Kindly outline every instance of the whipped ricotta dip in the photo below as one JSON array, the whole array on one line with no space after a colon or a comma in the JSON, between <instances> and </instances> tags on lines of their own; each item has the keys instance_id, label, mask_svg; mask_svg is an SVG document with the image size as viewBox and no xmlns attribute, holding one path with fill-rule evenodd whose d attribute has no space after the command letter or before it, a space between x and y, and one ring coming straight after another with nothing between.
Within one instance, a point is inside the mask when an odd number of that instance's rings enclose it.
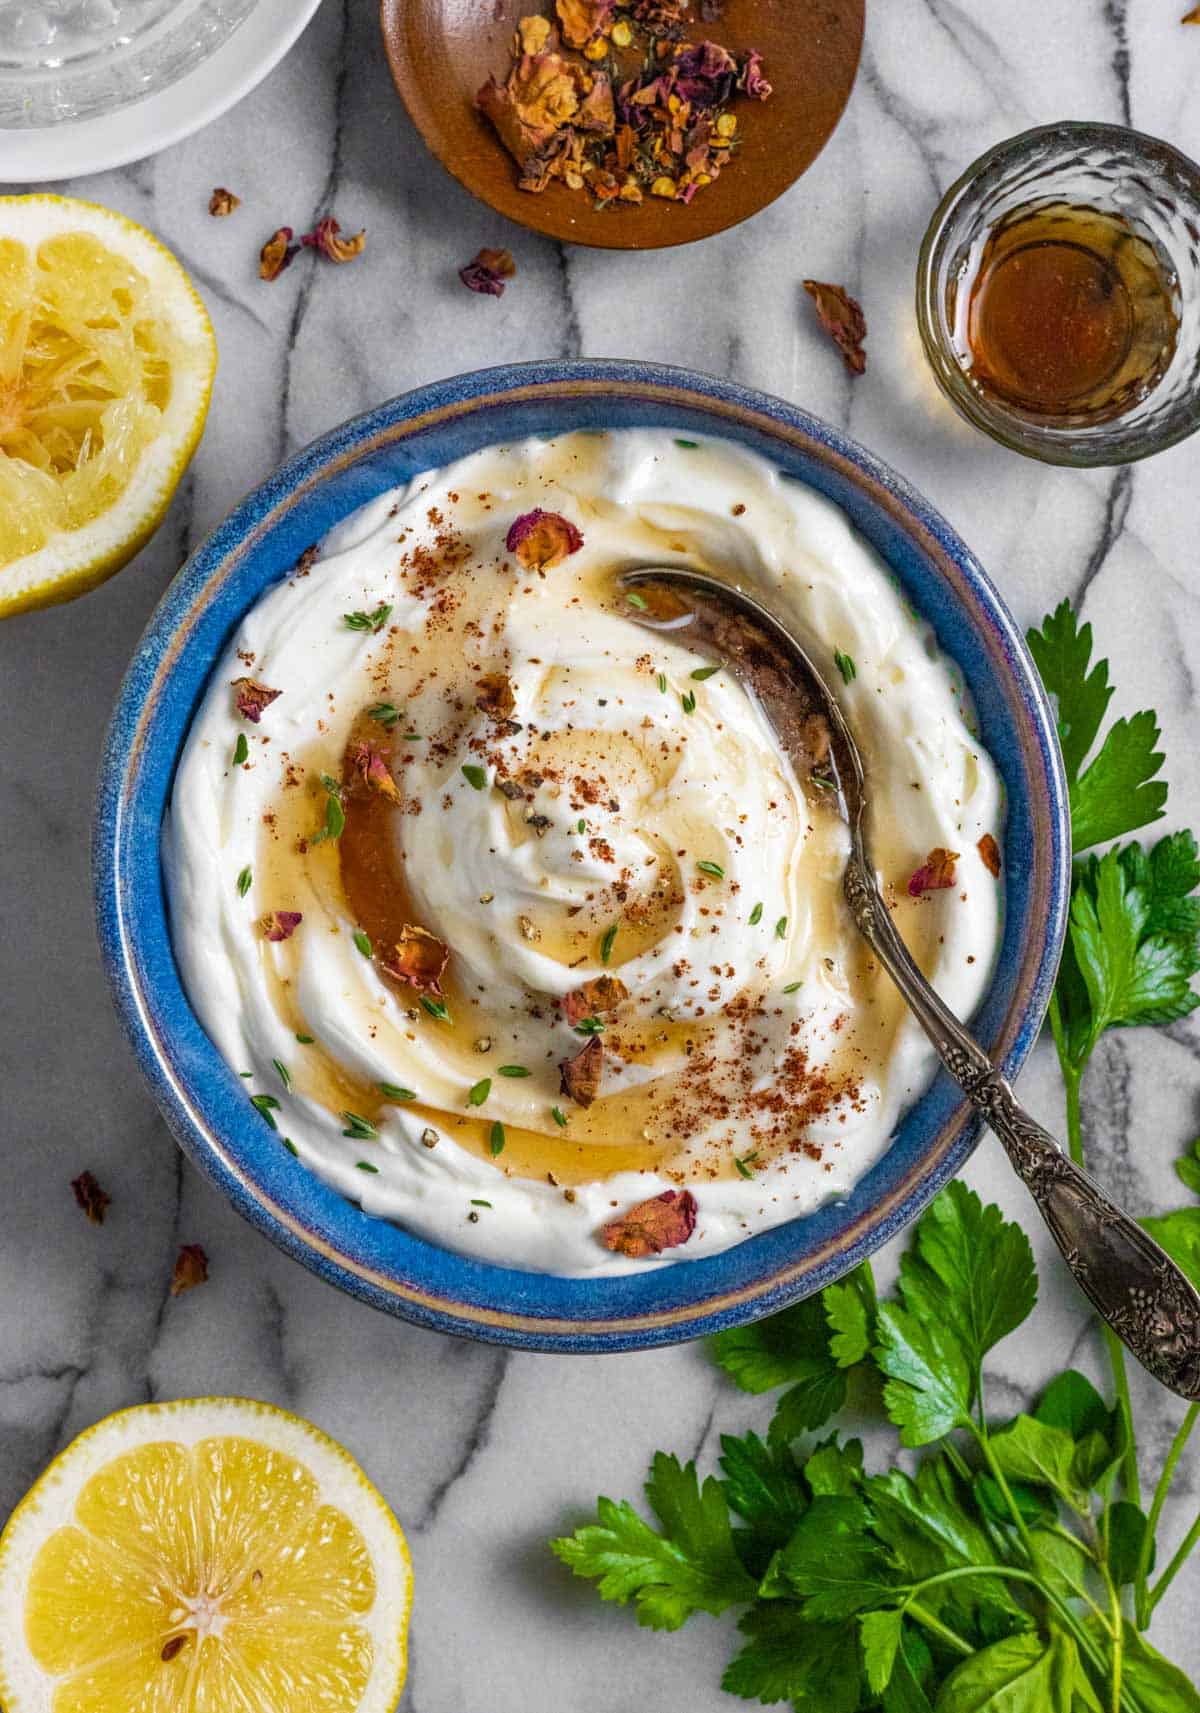
<instances>
[{"instance_id":1,"label":"whipped ricotta dip","mask_svg":"<svg viewBox=\"0 0 1200 1713\"><path fill-rule=\"evenodd\" d=\"M704 1257L846 1194L878 1157L936 1068L931 1049L853 926L840 891L849 834L817 777L801 778L748 684L674 629L653 629L618 579L623 569L678 563L739 583L791 626L837 691L869 770L873 853L900 932L949 1006L969 1017L988 987L1000 937L1002 801L996 770L974 734L955 669L840 509L758 456L723 441L633 429L496 445L376 499L345 521L246 613L186 739L164 835L175 954L194 1010L247 1093L247 1123L266 1122L303 1165L370 1213L450 1248L513 1267L572 1275L622 1272Z\"/></svg>"}]
</instances>

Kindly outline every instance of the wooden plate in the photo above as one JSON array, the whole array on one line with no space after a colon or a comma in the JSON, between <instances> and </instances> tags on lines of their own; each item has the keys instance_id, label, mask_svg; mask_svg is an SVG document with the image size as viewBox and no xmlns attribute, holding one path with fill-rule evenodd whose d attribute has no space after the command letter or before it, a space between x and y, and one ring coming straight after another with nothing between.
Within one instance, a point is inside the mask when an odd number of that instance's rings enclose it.
<instances>
[{"instance_id":1,"label":"wooden plate","mask_svg":"<svg viewBox=\"0 0 1200 1713\"><path fill-rule=\"evenodd\" d=\"M688 205L648 197L641 206L595 210L588 196L555 182L541 195L519 190L516 166L487 121L474 108L474 94L492 73L502 80L511 64L510 46L516 20L528 12L551 12L550 0L381 0L381 19L388 58L399 93L431 151L470 192L513 221L562 241L613 249L651 249L687 243L731 227L771 203L807 169L834 130L853 87L864 31L865 0L727 0L721 21L691 28L691 39L713 38L733 50L759 48L773 93L766 103L738 102L740 148L727 170Z\"/></svg>"}]
</instances>

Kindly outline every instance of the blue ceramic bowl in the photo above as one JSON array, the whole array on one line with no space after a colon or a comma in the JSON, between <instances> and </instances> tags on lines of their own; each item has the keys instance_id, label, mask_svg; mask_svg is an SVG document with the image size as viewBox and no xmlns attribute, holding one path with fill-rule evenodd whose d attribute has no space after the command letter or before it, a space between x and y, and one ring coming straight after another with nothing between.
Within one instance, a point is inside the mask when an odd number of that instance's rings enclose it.
<instances>
[{"instance_id":1,"label":"blue ceramic bowl","mask_svg":"<svg viewBox=\"0 0 1200 1713\"><path fill-rule=\"evenodd\" d=\"M428 1327L526 1348L592 1353L676 1342L764 1316L830 1283L902 1229L965 1163L980 1127L943 1074L906 1115L890 1148L845 1201L757 1236L716 1256L615 1279L563 1278L512 1270L458 1255L361 1212L307 1171L262 1124L192 1012L172 953L160 863L161 825L181 747L211 670L245 611L330 527L381 491L495 442L576 429L658 425L683 434L719 435L753 449L838 503L889 564L904 591L961 669L1007 791L1006 914L998 972L974 1027L1008 1075L1018 1070L1037 1035L1051 991L1064 931L1070 861L1066 793L1051 712L1017 627L977 562L941 517L900 478L840 433L780 400L686 371L613 361L537 364L495 369L434 383L340 427L299 453L243 502L184 566L164 596L127 672L108 735L99 787L94 859L100 945L117 1004L143 1072L180 1145L248 1220L319 1275L378 1307Z\"/></svg>"}]
</instances>

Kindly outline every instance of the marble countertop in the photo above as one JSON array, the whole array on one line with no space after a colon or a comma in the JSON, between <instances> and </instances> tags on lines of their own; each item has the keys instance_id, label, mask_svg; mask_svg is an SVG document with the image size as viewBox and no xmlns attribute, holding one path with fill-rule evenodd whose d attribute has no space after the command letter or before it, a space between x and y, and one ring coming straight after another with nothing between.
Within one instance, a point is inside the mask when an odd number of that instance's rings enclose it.
<instances>
[{"instance_id":1,"label":"marble countertop","mask_svg":"<svg viewBox=\"0 0 1200 1713\"><path fill-rule=\"evenodd\" d=\"M717 1687L730 1640L725 1625L699 1618L677 1637L653 1637L570 1579L543 1546L599 1492L634 1495L656 1447L712 1462L720 1432L766 1423L768 1405L733 1392L696 1347L602 1359L517 1355L433 1335L382 1317L319 1282L243 1224L178 1154L137 1075L113 1016L93 945L88 860L89 805L102 730L125 663L154 602L193 546L285 454L348 415L425 380L493 362L550 356L631 356L690 365L780 394L837 423L914 480L961 530L1024 623L1069 594L1084 609L1112 663L1122 713L1152 699L1162 717L1176 820L1200 818L1200 751L1194 741L1200 661L1200 440L1133 468L1083 473L1046 468L1000 450L959 421L935 391L917 344L911 286L918 240L940 192L983 148L1025 126L1065 117L1126 121L1200 156L1200 30L1180 30L1181 0L870 0L867 48L854 97L833 142L794 190L746 225L683 253L614 254L562 248L509 226L470 199L426 154L397 102L383 61L373 0L326 0L298 46L259 90L211 128L152 160L62 187L122 210L156 230L191 270L216 322L222 357L207 433L163 527L132 568L87 600L0 626L3 932L0 936L0 1065L5 1143L0 1155L0 1519L63 1442L110 1410L143 1400L221 1391L259 1396L310 1416L356 1452L408 1527L418 1574L409 1713L623 1713L643 1705L715 1713L734 1705ZM1198 1127L1200 1027L1110 1036L1097 1055L1084 1105L1093 1163L1130 1206L1148 1211L1179 1199L1170 1164ZM1087 1315L992 1142L982 1145L968 1177L1030 1228L1044 1278L1036 1330L996 1351L993 1404L1015 1408L1048 1372L1069 1360L1100 1373ZM304 229L327 210L370 233L366 257L346 269L296 267L271 287L256 280L257 245L280 223ZM870 319L868 375L852 382L817 328L799 282L805 274L849 284ZM1200 1677L1199 1569L1189 1568L1163 1604L1155 1638ZM520 274L501 302L465 293L455 270L483 244L511 246ZM1145 1441L1157 1466L1183 1408L1145 1383L1136 1388ZM1049 1123L1062 1123L1061 1085L1044 1046L1021 1079L1025 1099ZM211 1283L175 1301L166 1293L177 1243L201 1242L211 1258ZM102 1230L82 1221L67 1182L86 1165L114 1196ZM1200 1477L1195 1456L1178 1477L1178 1526L1195 1514ZM211 221L206 200L218 183L244 198L233 219Z\"/></svg>"}]
</instances>

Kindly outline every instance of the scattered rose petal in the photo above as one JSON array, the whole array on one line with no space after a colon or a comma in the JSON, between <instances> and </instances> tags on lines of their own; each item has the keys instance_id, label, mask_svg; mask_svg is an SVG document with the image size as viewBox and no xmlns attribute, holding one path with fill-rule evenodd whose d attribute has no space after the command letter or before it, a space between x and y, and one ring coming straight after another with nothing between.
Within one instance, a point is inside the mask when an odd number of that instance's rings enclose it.
<instances>
[{"instance_id":1,"label":"scattered rose petal","mask_svg":"<svg viewBox=\"0 0 1200 1713\"><path fill-rule=\"evenodd\" d=\"M673 65L675 92L679 99L691 102L694 108L709 108L723 105L731 98L738 75L738 63L728 51L715 42L705 41L699 44L686 46L678 53Z\"/></svg>"},{"instance_id":2,"label":"scattered rose petal","mask_svg":"<svg viewBox=\"0 0 1200 1713\"><path fill-rule=\"evenodd\" d=\"M328 215L319 221L313 231L302 235L300 242L303 246L319 250L331 262L342 264L352 261L364 251L366 240L365 228L349 239L341 236L340 224L336 218Z\"/></svg>"},{"instance_id":3,"label":"scattered rose petal","mask_svg":"<svg viewBox=\"0 0 1200 1713\"><path fill-rule=\"evenodd\" d=\"M583 49L595 38L603 34L611 26L616 0L556 0L555 10L562 28L563 38L570 47Z\"/></svg>"},{"instance_id":4,"label":"scattered rose petal","mask_svg":"<svg viewBox=\"0 0 1200 1713\"><path fill-rule=\"evenodd\" d=\"M510 251L506 249L482 248L471 261L459 270L460 281L470 290L479 294L499 297L503 295L506 281L516 274L516 266Z\"/></svg>"},{"instance_id":5,"label":"scattered rose petal","mask_svg":"<svg viewBox=\"0 0 1200 1713\"><path fill-rule=\"evenodd\" d=\"M515 697L510 680L504 674L489 674L478 679L475 707L493 720L504 722L510 719L516 706Z\"/></svg>"},{"instance_id":6,"label":"scattered rose petal","mask_svg":"<svg viewBox=\"0 0 1200 1713\"><path fill-rule=\"evenodd\" d=\"M955 884L958 853L936 846L929 853L924 864L913 873L908 884L908 891L911 896L918 897L930 891L952 888Z\"/></svg>"},{"instance_id":7,"label":"scattered rose petal","mask_svg":"<svg viewBox=\"0 0 1200 1713\"><path fill-rule=\"evenodd\" d=\"M517 34L521 53L532 55L541 52L548 42L552 28L550 20L544 16L535 14L523 17L518 21Z\"/></svg>"},{"instance_id":8,"label":"scattered rose petal","mask_svg":"<svg viewBox=\"0 0 1200 1713\"><path fill-rule=\"evenodd\" d=\"M602 1078L604 1058L602 1045L598 1037L593 1037L573 1056L559 1063L561 1093L583 1107L590 1106L598 1095Z\"/></svg>"},{"instance_id":9,"label":"scattered rose petal","mask_svg":"<svg viewBox=\"0 0 1200 1713\"><path fill-rule=\"evenodd\" d=\"M1001 870L1001 856L999 847L994 837L989 833L985 833L977 843L977 850L985 866L993 877L998 877Z\"/></svg>"},{"instance_id":10,"label":"scattered rose petal","mask_svg":"<svg viewBox=\"0 0 1200 1713\"><path fill-rule=\"evenodd\" d=\"M260 253L259 270L260 278L265 281L274 281L289 266L299 250L299 245L292 244L293 228L284 226L278 229L264 244Z\"/></svg>"},{"instance_id":11,"label":"scattered rose petal","mask_svg":"<svg viewBox=\"0 0 1200 1713\"><path fill-rule=\"evenodd\" d=\"M400 803L401 795L382 755L374 746L364 742L355 742L348 747L345 760L346 771L366 789L377 793L393 803Z\"/></svg>"},{"instance_id":12,"label":"scattered rose petal","mask_svg":"<svg viewBox=\"0 0 1200 1713\"><path fill-rule=\"evenodd\" d=\"M392 953L381 957L380 962L384 972L412 986L417 992L428 991L437 994L441 992L440 982L449 958L449 948L432 934L418 926L405 925Z\"/></svg>"},{"instance_id":13,"label":"scattered rose petal","mask_svg":"<svg viewBox=\"0 0 1200 1713\"><path fill-rule=\"evenodd\" d=\"M615 106L611 82L605 73L597 73L591 89L580 106L575 123L580 130L607 136L613 133L616 121Z\"/></svg>"},{"instance_id":14,"label":"scattered rose petal","mask_svg":"<svg viewBox=\"0 0 1200 1713\"><path fill-rule=\"evenodd\" d=\"M584 1017L604 1015L616 1010L629 996L628 989L619 978L609 975L602 975L591 980L564 996L561 1003L566 1021L574 1028Z\"/></svg>"},{"instance_id":15,"label":"scattered rose petal","mask_svg":"<svg viewBox=\"0 0 1200 1713\"><path fill-rule=\"evenodd\" d=\"M264 937L270 942L280 943L289 940L303 919L302 913L294 911L273 911L262 917L262 929Z\"/></svg>"},{"instance_id":16,"label":"scattered rose petal","mask_svg":"<svg viewBox=\"0 0 1200 1713\"><path fill-rule=\"evenodd\" d=\"M548 569L560 563L583 546L583 536L574 524L560 514L545 512L539 507L517 518L510 527L506 539L506 547L529 569Z\"/></svg>"},{"instance_id":17,"label":"scattered rose petal","mask_svg":"<svg viewBox=\"0 0 1200 1713\"><path fill-rule=\"evenodd\" d=\"M1182 18L1182 22L1187 25L1200 25L1200 7L1196 7Z\"/></svg>"},{"instance_id":18,"label":"scattered rose petal","mask_svg":"<svg viewBox=\"0 0 1200 1713\"><path fill-rule=\"evenodd\" d=\"M106 1211L111 1202L111 1197L104 1191L91 1171L85 1171L70 1183L76 1202L91 1223L99 1225L104 1223Z\"/></svg>"},{"instance_id":19,"label":"scattered rose petal","mask_svg":"<svg viewBox=\"0 0 1200 1713\"><path fill-rule=\"evenodd\" d=\"M241 203L241 198L226 188L217 186L212 192L207 210L211 216L218 218L230 215Z\"/></svg>"},{"instance_id":20,"label":"scattered rose petal","mask_svg":"<svg viewBox=\"0 0 1200 1713\"><path fill-rule=\"evenodd\" d=\"M203 1248L198 1243L181 1246L176 1259L170 1289L171 1296L177 1296L208 1281L208 1258Z\"/></svg>"},{"instance_id":21,"label":"scattered rose petal","mask_svg":"<svg viewBox=\"0 0 1200 1713\"><path fill-rule=\"evenodd\" d=\"M751 50L743 59L739 74L739 86L749 99L766 100L772 93L772 85L766 80L762 70L762 55L756 50Z\"/></svg>"},{"instance_id":22,"label":"scattered rose petal","mask_svg":"<svg viewBox=\"0 0 1200 1713\"><path fill-rule=\"evenodd\" d=\"M626 1214L602 1227L601 1238L606 1248L632 1258L644 1258L685 1243L694 1231L698 1212L696 1200L690 1191L669 1190L632 1208Z\"/></svg>"},{"instance_id":23,"label":"scattered rose petal","mask_svg":"<svg viewBox=\"0 0 1200 1713\"><path fill-rule=\"evenodd\" d=\"M263 685L248 677L242 677L231 682L235 692L235 706L239 715L251 723L258 724L264 711L282 692Z\"/></svg>"},{"instance_id":24,"label":"scattered rose petal","mask_svg":"<svg viewBox=\"0 0 1200 1713\"><path fill-rule=\"evenodd\" d=\"M866 355L862 345L867 333L866 320L860 305L843 287L806 279L802 284L815 303L818 317L838 348L849 371L856 376L866 372Z\"/></svg>"}]
</instances>

